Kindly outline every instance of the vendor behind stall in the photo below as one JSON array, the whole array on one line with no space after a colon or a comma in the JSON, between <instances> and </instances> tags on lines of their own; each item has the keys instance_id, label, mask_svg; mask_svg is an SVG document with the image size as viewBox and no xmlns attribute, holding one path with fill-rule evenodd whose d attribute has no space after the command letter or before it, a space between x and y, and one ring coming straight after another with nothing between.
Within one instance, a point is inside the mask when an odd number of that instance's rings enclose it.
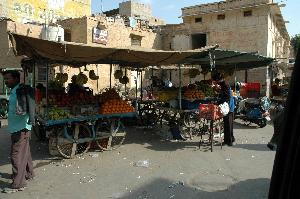
<instances>
[{"instance_id":1,"label":"vendor behind stall","mask_svg":"<svg viewBox=\"0 0 300 199\"><path fill-rule=\"evenodd\" d=\"M221 104L225 102L227 102L229 106L229 112L224 118L224 144L227 144L228 146L232 146L235 141L235 139L233 135L233 123L234 115L233 117L234 111L234 101L230 85L226 82L223 75L217 72L218 73L213 74L213 75L212 79L217 82L218 86L219 85L218 93L220 101L219 99L219 104Z\"/></svg>"},{"instance_id":2,"label":"vendor behind stall","mask_svg":"<svg viewBox=\"0 0 300 199\"><path fill-rule=\"evenodd\" d=\"M271 87L272 91L272 96L280 96L281 94L280 84L281 80L277 78L276 77L275 82Z\"/></svg>"}]
</instances>

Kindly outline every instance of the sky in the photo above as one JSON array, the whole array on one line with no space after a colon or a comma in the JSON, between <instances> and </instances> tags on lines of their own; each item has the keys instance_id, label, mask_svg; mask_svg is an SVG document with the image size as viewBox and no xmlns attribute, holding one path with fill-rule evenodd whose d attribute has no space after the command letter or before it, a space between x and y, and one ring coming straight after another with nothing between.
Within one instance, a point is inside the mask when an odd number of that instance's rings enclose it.
<instances>
[{"instance_id":1,"label":"sky","mask_svg":"<svg viewBox=\"0 0 300 199\"><path fill-rule=\"evenodd\" d=\"M206 3L210 3L220 1L218 0L138 0L142 3L150 4L152 8L152 12L153 16L157 17L164 20L168 24L175 24L183 22L179 17L181 14L181 8L189 6L197 5ZM300 34L300 0L273 0L276 2L283 2L287 5L281 9L285 21L290 21L286 25L290 36L294 36L296 34ZM101 12L101 1L102 5L103 11L105 11L113 9L118 8L119 3L126 0L92 0L92 13L97 13Z\"/></svg>"}]
</instances>

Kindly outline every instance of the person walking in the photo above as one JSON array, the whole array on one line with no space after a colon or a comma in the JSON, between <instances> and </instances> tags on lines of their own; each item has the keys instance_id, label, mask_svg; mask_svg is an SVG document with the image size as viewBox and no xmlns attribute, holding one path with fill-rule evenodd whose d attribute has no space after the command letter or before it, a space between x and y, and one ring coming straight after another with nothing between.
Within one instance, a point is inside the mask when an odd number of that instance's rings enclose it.
<instances>
[{"instance_id":1,"label":"person walking","mask_svg":"<svg viewBox=\"0 0 300 199\"><path fill-rule=\"evenodd\" d=\"M230 86L225 80L223 75L217 72L212 76L212 78L215 82L216 81L219 86L218 90L219 96L219 104L221 104L225 102L227 102L229 106L229 113L223 118L224 122L224 144L229 145L227 146L232 146L235 141L235 138L233 134L233 129L234 111L234 107L235 107L234 103L234 99L232 95L232 91Z\"/></svg>"},{"instance_id":2,"label":"person walking","mask_svg":"<svg viewBox=\"0 0 300 199\"><path fill-rule=\"evenodd\" d=\"M26 189L26 180L30 180L34 177L33 166L29 143L30 137L30 131L35 121L35 112L34 89L27 85L20 84L20 73L15 70L8 70L3 72L2 72L6 86L11 89L9 100L8 113L8 130L11 135L11 150L10 157L11 155L12 173L12 182L11 187L8 187L3 190L4 193L12 193Z\"/></svg>"}]
</instances>

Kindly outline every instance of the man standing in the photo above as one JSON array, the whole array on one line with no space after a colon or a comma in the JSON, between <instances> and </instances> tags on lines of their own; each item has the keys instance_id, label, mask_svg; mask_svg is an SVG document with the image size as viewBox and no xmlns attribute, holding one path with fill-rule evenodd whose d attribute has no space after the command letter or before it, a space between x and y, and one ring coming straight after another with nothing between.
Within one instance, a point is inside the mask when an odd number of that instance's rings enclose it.
<instances>
[{"instance_id":1,"label":"man standing","mask_svg":"<svg viewBox=\"0 0 300 199\"><path fill-rule=\"evenodd\" d=\"M7 87L11 89L9 100L8 113L8 130L11 135L11 150L12 178L12 182L11 187L3 190L3 192L8 193L13 193L18 191L22 191L26 186L26 180L31 180L34 176L33 169L33 165L31 155L29 142L30 138L30 132L31 128L35 121L35 112L34 91L31 87L20 83L20 72L13 70L9 70L2 73L3 74L5 83Z\"/></svg>"}]
</instances>

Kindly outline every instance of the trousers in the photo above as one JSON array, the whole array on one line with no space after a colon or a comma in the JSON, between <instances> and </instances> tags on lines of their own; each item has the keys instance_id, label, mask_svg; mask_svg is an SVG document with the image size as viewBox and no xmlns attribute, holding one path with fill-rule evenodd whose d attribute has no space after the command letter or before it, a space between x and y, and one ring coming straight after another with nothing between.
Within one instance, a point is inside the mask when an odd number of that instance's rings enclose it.
<instances>
[{"instance_id":1,"label":"trousers","mask_svg":"<svg viewBox=\"0 0 300 199\"><path fill-rule=\"evenodd\" d=\"M233 133L233 121L234 117L233 112L229 112L224 118L224 143L227 144L231 144L236 141L235 140Z\"/></svg>"},{"instance_id":2,"label":"trousers","mask_svg":"<svg viewBox=\"0 0 300 199\"><path fill-rule=\"evenodd\" d=\"M12 176L12 188L16 188L17 189L26 186L26 180L30 179L34 177L32 158L31 156L29 140L30 140L30 131L29 131L25 129L20 131L19 131L11 135L11 152Z\"/></svg>"}]
</instances>

